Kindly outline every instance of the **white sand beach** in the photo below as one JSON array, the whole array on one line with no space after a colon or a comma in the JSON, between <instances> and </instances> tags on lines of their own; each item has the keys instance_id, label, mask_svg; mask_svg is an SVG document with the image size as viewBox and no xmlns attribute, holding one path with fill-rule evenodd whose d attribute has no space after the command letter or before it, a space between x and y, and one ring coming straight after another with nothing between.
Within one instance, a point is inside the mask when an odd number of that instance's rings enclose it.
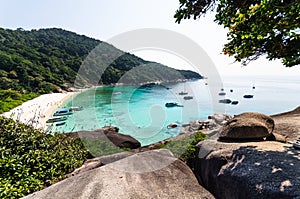
<instances>
[{"instance_id":1,"label":"white sand beach","mask_svg":"<svg viewBox=\"0 0 300 199\"><path fill-rule=\"evenodd\" d=\"M22 122L22 123L31 125L35 128L46 130L46 120L50 118L56 109L73 96L77 92L68 92L64 93L58 93L44 94L40 96L29 101L25 102L21 105L15 108L8 112L3 113L2 115L6 117L14 119L16 121Z\"/></svg>"}]
</instances>

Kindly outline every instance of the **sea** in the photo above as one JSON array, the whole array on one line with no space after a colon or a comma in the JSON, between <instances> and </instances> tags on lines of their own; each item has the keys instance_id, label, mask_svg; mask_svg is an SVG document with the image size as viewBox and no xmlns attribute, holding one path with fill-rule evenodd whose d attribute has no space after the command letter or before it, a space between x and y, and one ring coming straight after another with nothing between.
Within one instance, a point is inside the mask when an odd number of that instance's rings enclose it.
<instances>
[{"instance_id":1,"label":"sea","mask_svg":"<svg viewBox=\"0 0 300 199\"><path fill-rule=\"evenodd\" d=\"M245 112L258 112L270 115L276 114L292 110L300 105L300 79L296 76L224 76L218 84L213 83L207 79L173 83L168 83L154 84L139 86L100 86L84 90L62 105L59 109L67 109L71 107L83 107L82 111L76 111L73 115L69 115L65 125L59 126L51 125L51 131L62 133L96 129L106 126L117 126L120 133L130 135L139 141L144 146L169 138L177 136L180 133L182 125L197 120L206 120L208 116L214 113L225 113L233 116ZM239 102L236 105L220 103L218 101L223 99L228 99ZM173 107L165 107L166 103L176 103L177 105ZM167 128L172 123L178 124L178 128ZM254 98L244 98L244 95L252 95ZM185 96L191 96L192 99L184 99ZM185 95L180 95L181 92L188 93ZM225 93L225 95L219 95L219 93Z\"/></svg>"}]
</instances>

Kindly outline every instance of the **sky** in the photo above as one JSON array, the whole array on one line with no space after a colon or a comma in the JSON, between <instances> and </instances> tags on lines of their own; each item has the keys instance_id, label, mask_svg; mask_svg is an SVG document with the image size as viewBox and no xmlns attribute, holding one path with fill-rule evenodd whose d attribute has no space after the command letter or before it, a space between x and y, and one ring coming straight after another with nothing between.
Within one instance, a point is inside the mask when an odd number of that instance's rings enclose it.
<instances>
[{"instance_id":1,"label":"sky","mask_svg":"<svg viewBox=\"0 0 300 199\"><path fill-rule=\"evenodd\" d=\"M154 28L170 30L182 34L201 46L214 63L220 75L270 75L274 76L293 75L300 75L300 66L289 68L284 67L280 60L272 61L268 61L264 56L246 66L242 66L241 63L234 63L234 59L221 54L223 46L226 42L226 30L222 27L213 22L214 17L212 13L198 20L185 20L178 24L175 23L174 15L176 10L179 6L179 0L84 0L28 0L24 1L18 0L0 0L1 5L0 10L0 27L4 28L15 29L21 27L26 30L55 27L64 29L105 41L125 32L145 28ZM132 53L137 55L147 60L154 61L176 68L187 69L191 69L188 61L172 54L164 51L152 49L143 49Z\"/></svg>"}]
</instances>

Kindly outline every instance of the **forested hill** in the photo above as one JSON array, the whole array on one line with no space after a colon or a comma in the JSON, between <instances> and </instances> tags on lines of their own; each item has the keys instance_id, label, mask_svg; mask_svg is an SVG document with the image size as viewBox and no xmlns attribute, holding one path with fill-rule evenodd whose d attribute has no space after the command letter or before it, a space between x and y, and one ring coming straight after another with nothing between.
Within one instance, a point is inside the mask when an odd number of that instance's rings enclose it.
<instances>
[{"instance_id":1,"label":"forested hill","mask_svg":"<svg viewBox=\"0 0 300 199\"><path fill-rule=\"evenodd\" d=\"M59 90L60 88L65 90L73 86L78 71L83 61L92 50L101 43L104 44L107 52L98 55L100 59L86 71L87 76L84 75L79 78L79 82L83 85L90 85L96 82L90 82L90 75L96 75L99 60L121 53L123 54L109 66L104 72L101 79L96 84L107 84L119 82L121 77L125 76L124 81L134 83L156 80L175 80L179 78L178 72L185 78L189 79L202 77L196 73L188 71L178 71L157 63L149 62L131 54L123 52L109 44L81 35L61 29L54 28L26 31L20 28L15 30L4 29L0 28L0 89L5 90L10 89L22 92L32 92L45 93ZM130 70L141 65L145 66L132 72Z\"/></svg>"}]
</instances>

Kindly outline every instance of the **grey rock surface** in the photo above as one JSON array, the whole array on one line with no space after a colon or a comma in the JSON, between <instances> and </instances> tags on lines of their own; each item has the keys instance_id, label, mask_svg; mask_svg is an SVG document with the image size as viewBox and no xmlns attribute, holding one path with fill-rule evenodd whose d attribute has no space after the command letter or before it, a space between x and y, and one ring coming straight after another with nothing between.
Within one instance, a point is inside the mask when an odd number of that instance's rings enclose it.
<instances>
[{"instance_id":1,"label":"grey rock surface","mask_svg":"<svg viewBox=\"0 0 300 199\"><path fill-rule=\"evenodd\" d=\"M66 199L87 199L91 198L108 199L128 199L155 198L159 199L164 198L183 198L187 199L202 198L214 198L210 193L198 184L197 180L188 166L173 156L169 150L154 150L136 154L93 170L82 173L66 179L51 186L43 190L24 197L26 199Z\"/></svg>"},{"instance_id":2,"label":"grey rock surface","mask_svg":"<svg viewBox=\"0 0 300 199\"><path fill-rule=\"evenodd\" d=\"M195 173L202 186L209 190L216 198L229 199L255 199L260 198L264 199L275 198L300 198L300 151L293 149L292 145L278 142L267 141L257 142L243 142L237 143L216 141L208 150L205 141L198 143L199 152L208 151L204 156L199 155L195 162Z\"/></svg>"}]
</instances>

